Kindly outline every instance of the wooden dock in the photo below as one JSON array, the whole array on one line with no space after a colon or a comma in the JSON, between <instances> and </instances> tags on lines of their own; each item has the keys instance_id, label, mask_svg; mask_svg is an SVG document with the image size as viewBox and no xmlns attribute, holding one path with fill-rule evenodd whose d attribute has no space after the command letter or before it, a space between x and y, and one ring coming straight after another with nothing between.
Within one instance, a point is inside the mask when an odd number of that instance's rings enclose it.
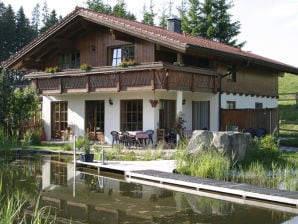
<instances>
[{"instance_id":1,"label":"wooden dock","mask_svg":"<svg viewBox=\"0 0 298 224\"><path fill-rule=\"evenodd\" d=\"M298 192L274 189L264 188L246 184L222 181L216 181L218 180L200 178L184 175L153 170L145 170L141 171L134 171L125 173L129 182L133 182L152 185L152 181L156 186L183 192L195 194L239 203L252 205L294 213L298 214Z\"/></svg>"},{"instance_id":2,"label":"wooden dock","mask_svg":"<svg viewBox=\"0 0 298 224\"><path fill-rule=\"evenodd\" d=\"M156 161L106 161L106 163L98 162L89 163L77 161L76 163L79 165L91 167L112 172L121 172L125 176L127 181L137 183L163 188L175 191L188 193L208 197L237 203L250 205L287 212L298 214L298 192L259 187L242 183L238 183L195 177L173 173L175 166L175 160L158 160Z\"/></svg>"}]
</instances>

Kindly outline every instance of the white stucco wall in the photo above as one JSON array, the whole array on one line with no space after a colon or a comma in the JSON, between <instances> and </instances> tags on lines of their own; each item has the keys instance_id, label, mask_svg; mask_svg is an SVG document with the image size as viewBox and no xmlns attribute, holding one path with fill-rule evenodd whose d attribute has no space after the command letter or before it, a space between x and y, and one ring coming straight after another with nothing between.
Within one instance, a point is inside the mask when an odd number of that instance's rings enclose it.
<instances>
[{"instance_id":1,"label":"white stucco wall","mask_svg":"<svg viewBox=\"0 0 298 224\"><path fill-rule=\"evenodd\" d=\"M215 131L218 127L218 96L210 93L195 93L187 92L167 91L155 91L157 92L149 91L145 92L129 91L131 92L109 93L72 94L64 94L52 96L43 96L43 102L42 115L45 122L45 130L47 139L50 140L51 136L50 132L51 128L50 126L51 114L50 115L52 101L68 101L68 124L74 126L74 134L78 136L84 135L85 123L85 100L105 100L105 140L107 143L111 143L111 137L110 132L114 130L119 131L120 129L120 100L137 99L143 99L143 130L151 129L156 130L159 126L159 103L154 109L149 102L150 99L162 99L175 100L182 103L183 98L185 101L185 105L176 105L176 112L180 110L185 121L186 130L192 130L192 101L210 101L210 129ZM111 97L113 105L108 104Z\"/></svg>"},{"instance_id":2,"label":"white stucco wall","mask_svg":"<svg viewBox=\"0 0 298 224\"><path fill-rule=\"evenodd\" d=\"M241 96L238 94L232 95L234 94L229 94L223 93L222 96L221 106L223 109L227 109L227 101L235 101L236 103L236 109L243 109L250 108L254 109L255 107L255 103L261 103L263 104L263 108L276 108L278 105L278 100L275 98L260 97L254 96L247 96L243 95Z\"/></svg>"}]
</instances>

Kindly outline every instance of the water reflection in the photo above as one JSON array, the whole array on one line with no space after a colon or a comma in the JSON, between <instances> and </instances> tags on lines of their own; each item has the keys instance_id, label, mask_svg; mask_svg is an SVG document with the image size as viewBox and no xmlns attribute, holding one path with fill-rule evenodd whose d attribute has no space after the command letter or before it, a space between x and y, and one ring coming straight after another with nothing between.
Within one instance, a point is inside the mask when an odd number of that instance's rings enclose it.
<instances>
[{"instance_id":1,"label":"water reflection","mask_svg":"<svg viewBox=\"0 0 298 224\"><path fill-rule=\"evenodd\" d=\"M51 212L57 216L58 223L66 222L64 220L70 220L85 223L123 223L127 224L132 223L160 223L164 224L171 223L261 223L284 223L296 215L280 212L213 199L168 190L134 183L127 183L122 176L103 173L97 174L92 174L82 171L83 170L74 172L74 167L72 163L67 163L61 157L43 156L35 160L27 158L11 161L1 166L1 171L5 170L4 174L6 182L12 185L16 178L22 179L22 183L13 187L26 191L31 198L36 197L40 192L40 206L52 206Z\"/></svg>"}]
</instances>

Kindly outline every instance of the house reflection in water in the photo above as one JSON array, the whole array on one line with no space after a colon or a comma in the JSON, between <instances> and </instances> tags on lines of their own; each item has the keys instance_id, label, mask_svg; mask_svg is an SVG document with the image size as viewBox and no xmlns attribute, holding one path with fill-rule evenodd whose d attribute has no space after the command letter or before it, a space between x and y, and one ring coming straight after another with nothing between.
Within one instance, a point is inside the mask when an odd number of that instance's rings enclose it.
<instances>
[{"instance_id":1,"label":"house reflection in water","mask_svg":"<svg viewBox=\"0 0 298 224\"><path fill-rule=\"evenodd\" d=\"M111 174L103 176L76 171L74 176L73 164L55 160L53 157L45 157L42 168L42 190L40 202L41 206L52 206L51 212L56 215L59 224L59 219L77 221L81 223L178 223L197 223L203 220L207 223L239 223L244 220L248 220L252 223L257 223L260 219L264 223L281 223L291 218L291 215L280 212L252 207L219 200L176 192L150 186L131 183L126 182L123 176Z\"/></svg>"},{"instance_id":2,"label":"house reflection in water","mask_svg":"<svg viewBox=\"0 0 298 224\"><path fill-rule=\"evenodd\" d=\"M73 164L58 161L54 158L49 156L45 160L42 167L42 189L41 204L45 206L49 206L53 207L52 211L60 218L75 220L90 223L117 223L142 221L147 220L151 222L155 215L159 216L166 213L170 214L173 207L176 207L176 203L173 197L173 192L144 185L129 183L123 180L123 176L118 176L119 179L84 173L76 170L76 175L74 179ZM73 197L73 181L75 180L75 197ZM159 206L172 208L162 210L158 208Z\"/></svg>"}]
</instances>

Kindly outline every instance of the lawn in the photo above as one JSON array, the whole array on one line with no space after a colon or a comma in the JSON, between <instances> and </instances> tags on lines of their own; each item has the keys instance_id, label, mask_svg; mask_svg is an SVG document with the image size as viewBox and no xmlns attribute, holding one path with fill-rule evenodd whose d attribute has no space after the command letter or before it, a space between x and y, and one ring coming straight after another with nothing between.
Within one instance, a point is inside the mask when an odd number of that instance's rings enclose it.
<instances>
[{"instance_id":1,"label":"lawn","mask_svg":"<svg viewBox=\"0 0 298 224\"><path fill-rule=\"evenodd\" d=\"M278 83L279 85L279 100L278 104L279 104L280 128L280 136L287 138L287 137L290 139L281 139L281 145L289 146L298 147L298 106L296 103L294 94L288 95L284 95L284 93L294 93L298 92L298 75L286 74L284 77L279 77Z\"/></svg>"}]
</instances>

